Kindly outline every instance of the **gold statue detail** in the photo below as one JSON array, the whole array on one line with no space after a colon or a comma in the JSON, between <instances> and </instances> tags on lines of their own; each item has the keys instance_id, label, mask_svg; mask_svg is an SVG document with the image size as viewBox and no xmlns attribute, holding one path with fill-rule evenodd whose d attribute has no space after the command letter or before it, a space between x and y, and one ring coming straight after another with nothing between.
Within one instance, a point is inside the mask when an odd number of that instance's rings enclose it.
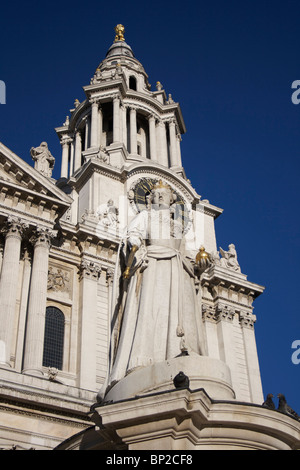
<instances>
[{"instance_id":1,"label":"gold statue detail","mask_svg":"<svg viewBox=\"0 0 300 470\"><path fill-rule=\"evenodd\" d=\"M125 41L124 35L125 29L123 25L122 24L118 24L115 28L115 29L116 34L114 42L121 41Z\"/></svg>"},{"instance_id":2,"label":"gold statue detail","mask_svg":"<svg viewBox=\"0 0 300 470\"><path fill-rule=\"evenodd\" d=\"M133 245L129 255L127 265L125 270L123 274L123 279L124 279L128 280L130 277L130 270L134 261L134 258L135 254L139 247L137 245Z\"/></svg>"},{"instance_id":3,"label":"gold statue detail","mask_svg":"<svg viewBox=\"0 0 300 470\"><path fill-rule=\"evenodd\" d=\"M171 187L167 184L165 183L161 180L159 180L153 187L153 189L157 189L162 188L171 189Z\"/></svg>"},{"instance_id":4,"label":"gold statue detail","mask_svg":"<svg viewBox=\"0 0 300 470\"><path fill-rule=\"evenodd\" d=\"M202 245L196 257L196 264L198 268L202 272L206 269L211 265L210 257L208 253L206 252L204 247Z\"/></svg>"}]
</instances>

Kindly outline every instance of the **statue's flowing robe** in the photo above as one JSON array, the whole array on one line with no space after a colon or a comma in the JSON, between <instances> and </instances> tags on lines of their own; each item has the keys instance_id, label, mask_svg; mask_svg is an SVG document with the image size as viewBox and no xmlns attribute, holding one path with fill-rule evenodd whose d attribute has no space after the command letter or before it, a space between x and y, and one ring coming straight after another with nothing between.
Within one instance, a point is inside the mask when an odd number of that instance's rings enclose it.
<instances>
[{"instance_id":1,"label":"statue's flowing robe","mask_svg":"<svg viewBox=\"0 0 300 470\"><path fill-rule=\"evenodd\" d=\"M180 246L181 240L175 240L171 238L152 240L149 231L149 211L144 211L137 215L133 222L129 227L127 239L129 246L142 242L136 256L136 263L128 284L117 275L114 280L114 292L120 294L116 306L116 294L113 301L111 345L111 360L108 385L112 385L134 369L138 367L143 367L175 357L183 353L204 355L203 347L201 311L195 285L195 278L192 263L184 257L176 246Z\"/></svg>"}]
</instances>

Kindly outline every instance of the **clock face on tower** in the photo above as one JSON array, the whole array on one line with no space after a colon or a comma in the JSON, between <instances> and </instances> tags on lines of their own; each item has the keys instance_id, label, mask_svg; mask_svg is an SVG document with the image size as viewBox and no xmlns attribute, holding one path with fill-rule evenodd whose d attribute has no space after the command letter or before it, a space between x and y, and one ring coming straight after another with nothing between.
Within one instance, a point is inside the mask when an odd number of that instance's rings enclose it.
<instances>
[{"instance_id":1,"label":"clock face on tower","mask_svg":"<svg viewBox=\"0 0 300 470\"><path fill-rule=\"evenodd\" d=\"M135 208L136 212L140 212L149 208L149 204L148 199L153 189L160 181L156 178L143 177L138 180L131 188L129 192L129 199L131 203ZM183 230L186 231L190 223L190 210L189 210L186 202L178 192L172 188L173 193L177 196L172 207L174 215L174 219L178 221L181 219L183 226Z\"/></svg>"}]
</instances>

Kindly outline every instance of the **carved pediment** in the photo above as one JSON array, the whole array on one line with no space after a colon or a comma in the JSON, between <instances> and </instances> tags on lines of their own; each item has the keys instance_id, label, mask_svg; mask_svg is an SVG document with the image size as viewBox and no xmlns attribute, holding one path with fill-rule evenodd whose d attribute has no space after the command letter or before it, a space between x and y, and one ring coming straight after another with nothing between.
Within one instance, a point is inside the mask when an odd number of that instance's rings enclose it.
<instances>
[{"instance_id":1,"label":"carved pediment","mask_svg":"<svg viewBox=\"0 0 300 470\"><path fill-rule=\"evenodd\" d=\"M65 212L72 202L71 198L55 185L55 181L46 177L33 168L0 142L0 204L9 207L13 207L17 210L18 201L25 201L26 205L25 212L31 205L47 207L50 211L54 211L56 215L60 215ZM6 203L8 198L14 201L10 204Z\"/></svg>"}]
</instances>

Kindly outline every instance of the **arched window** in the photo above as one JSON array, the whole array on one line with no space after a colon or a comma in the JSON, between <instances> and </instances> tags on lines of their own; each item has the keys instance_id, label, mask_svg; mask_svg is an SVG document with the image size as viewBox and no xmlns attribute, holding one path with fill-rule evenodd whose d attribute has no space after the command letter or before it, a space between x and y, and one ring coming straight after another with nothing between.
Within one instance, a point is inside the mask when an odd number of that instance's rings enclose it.
<instances>
[{"instance_id":1,"label":"arched window","mask_svg":"<svg viewBox=\"0 0 300 470\"><path fill-rule=\"evenodd\" d=\"M64 315L61 310L55 307L51 306L46 308L45 328L44 339L43 366L48 367L54 367L62 371L63 363L63 357L64 335L64 328L65 320Z\"/></svg>"},{"instance_id":2,"label":"arched window","mask_svg":"<svg viewBox=\"0 0 300 470\"><path fill-rule=\"evenodd\" d=\"M134 76L130 76L129 79L129 88L136 91L137 89L137 82L135 77Z\"/></svg>"}]
</instances>

